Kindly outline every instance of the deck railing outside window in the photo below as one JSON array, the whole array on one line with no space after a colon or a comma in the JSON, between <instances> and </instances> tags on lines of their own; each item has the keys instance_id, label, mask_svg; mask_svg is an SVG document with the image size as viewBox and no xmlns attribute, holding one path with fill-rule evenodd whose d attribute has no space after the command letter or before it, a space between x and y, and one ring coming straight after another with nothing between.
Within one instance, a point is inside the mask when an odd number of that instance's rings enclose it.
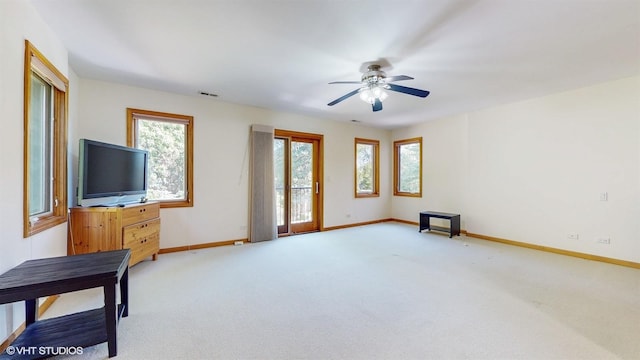
<instances>
[{"instance_id":1,"label":"deck railing outside window","mask_svg":"<svg viewBox=\"0 0 640 360\"><path fill-rule=\"evenodd\" d=\"M312 187L293 187L291 190L291 223L300 223L312 221ZM277 211L277 217L278 225L283 225L285 222L284 215L285 217L284 211L285 207L284 200L285 199L283 187L276 187Z\"/></svg>"}]
</instances>

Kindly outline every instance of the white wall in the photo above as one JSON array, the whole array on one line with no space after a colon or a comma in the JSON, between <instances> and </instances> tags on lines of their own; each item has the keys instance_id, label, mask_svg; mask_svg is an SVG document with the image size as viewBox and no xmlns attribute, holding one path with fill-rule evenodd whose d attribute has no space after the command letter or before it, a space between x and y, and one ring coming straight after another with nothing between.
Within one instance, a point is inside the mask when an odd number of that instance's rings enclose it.
<instances>
[{"instance_id":1,"label":"white wall","mask_svg":"<svg viewBox=\"0 0 640 360\"><path fill-rule=\"evenodd\" d=\"M0 274L28 259L66 255L66 223L26 239L22 238L23 210L23 88L25 38L33 43L58 69L69 78L72 92L77 78L68 70L67 52L63 45L45 24L29 2L22 0L1 0L0 5L0 127L0 155L2 171L0 171L0 235ZM24 304L0 305L0 343L24 321ZM75 117L75 104L71 101L69 122L73 124Z\"/></svg>"},{"instance_id":2,"label":"white wall","mask_svg":"<svg viewBox=\"0 0 640 360\"><path fill-rule=\"evenodd\" d=\"M427 210L457 213L464 213L467 175L467 115L462 115L432 121L406 128L394 130L392 134L392 141L400 140L417 137L422 137L422 152L423 160L422 183L422 198L394 196L392 202L392 217L415 222L419 221L419 212ZM462 228L465 228L465 217L461 217ZM393 161L393 150L391 150L391 157L389 161Z\"/></svg>"},{"instance_id":3,"label":"white wall","mask_svg":"<svg viewBox=\"0 0 640 360\"><path fill-rule=\"evenodd\" d=\"M392 203L392 217L415 221L418 212L423 209L459 212L462 216L463 228L473 233L636 262L640 262L640 243L638 239L640 210L640 77L634 77L471 113L464 116L432 122L394 131L392 139L425 136L425 150L423 199L393 198ZM443 166L442 160L451 157L460 167ZM428 139L439 139L438 148L430 150ZM597 243L598 238L611 238L610 246ZM608 201L600 201L600 193L608 192ZM566 238L569 233L579 234L578 240ZM430 151L438 151L437 160L430 155ZM455 181L458 176L465 176L467 181Z\"/></svg>"},{"instance_id":4,"label":"white wall","mask_svg":"<svg viewBox=\"0 0 640 360\"><path fill-rule=\"evenodd\" d=\"M263 109L226 103L216 99L179 95L81 78L80 85L81 90L77 133L69 140L73 158L77 160L79 138L86 138L125 145L126 141L126 107L181 114L194 116L194 208L162 209L161 249L189 245L247 238L248 208L248 156L247 149L251 124L269 124L281 129L324 134L324 226L329 227L389 218L391 201L389 179L390 163L381 161L381 197L370 199L355 199L353 194L354 180L354 137L363 137L381 140L381 158L389 158L389 131L346 123L322 120ZM77 184L77 176L72 179Z\"/></svg>"}]
</instances>

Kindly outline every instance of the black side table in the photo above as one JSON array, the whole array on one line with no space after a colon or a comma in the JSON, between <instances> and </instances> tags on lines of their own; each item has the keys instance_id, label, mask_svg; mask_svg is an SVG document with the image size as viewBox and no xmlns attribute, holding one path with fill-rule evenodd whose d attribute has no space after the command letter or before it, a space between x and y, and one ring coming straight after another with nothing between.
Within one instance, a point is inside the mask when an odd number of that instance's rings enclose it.
<instances>
[{"instance_id":1,"label":"black side table","mask_svg":"<svg viewBox=\"0 0 640 360\"><path fill-rule=\"evenodd\" d=\"M420 212L419 227L419 232L422 232L422 230L433 230L447 232L449 233L449 239L454 235L460 236L460 215L456 214L430 211L424 211ZM430 218L437 218L446 219L450 220L450 228L446 228L437 226L430 225Z\"/></svg>"},{"instance_id":2,"label":"black side table","mask_svg":"<svg viewBox=\"0 0 640 360\"><path fill-rule=\"evenodd\" d=\"M121 317L128 317L128 266L130 255L129 249L41 259L26 261L0 276L0 304L25 301L26 328L14 342L0 355L0 359L37 359L51 356L51 350L63 347L85 347L108 342L109 357L117 356L117 324ZM37 317L38 298L91 288L103 287L105 307L39 321ZM120 289L120 304L117 304L116 287L119 283Z\"/></svg>"}]
</instances>

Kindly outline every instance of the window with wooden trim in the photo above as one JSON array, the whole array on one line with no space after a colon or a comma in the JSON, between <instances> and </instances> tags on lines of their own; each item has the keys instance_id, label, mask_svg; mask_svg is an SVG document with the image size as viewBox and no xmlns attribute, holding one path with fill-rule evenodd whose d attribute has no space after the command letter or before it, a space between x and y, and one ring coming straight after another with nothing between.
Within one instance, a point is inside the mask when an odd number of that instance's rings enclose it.
<instances>
[{"instance_id":1,"label":"window with wooden trim","mask_svg":"<svg viewBox=\"0 0 640 360\"><path fill-rule=\"evenodd\" d=\"M355 198L368 197L379 197L379 141L359 138L355 138Z\"/></svg>"},{"instance_id":2,"label":"window with wooden trim","mask_svg":"<svg viewBox=\"0 0 640 360\"><path fill-rule=\"evenodd\" d=\"M127 113L127 145L149 151L148 187L147 196L149 200L159 201L162 208L173 207L193 207L193 117L191 116L128 108Z\"/></svg>"},{"instance_id":3,"label":"window with wooden trim","mask_svg":"<svg viewBox=\"0 0 640 360\"><path fill-rule=\"evenodd\" d=\"M394 195L399 196L422 197L422 137L416 138L394 141Z\"/></svg>"},{"instance_id":4,"label":"window with wooden trim","mask_svg":"<svg viewBox=\"0 0 640 360\"><path fill-rule=\"evenodd\" d=\"M67 153L68 79L41 53L27 40L25 41L24 92L23 190L23 234L25 238L65 222L67 218Z\"/></svg>"}]
</instances>

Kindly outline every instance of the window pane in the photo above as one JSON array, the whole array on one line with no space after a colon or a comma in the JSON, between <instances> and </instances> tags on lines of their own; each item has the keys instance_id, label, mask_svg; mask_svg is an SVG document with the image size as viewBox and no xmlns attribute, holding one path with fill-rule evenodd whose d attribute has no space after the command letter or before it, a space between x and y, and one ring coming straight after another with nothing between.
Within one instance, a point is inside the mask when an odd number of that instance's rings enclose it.
<instances>
[{"instance_id":1,"label":"window pane","mask_svg":"<svg viewBox=\"0 0 640 360\"><path fill-rule=\"evenodd\" d=\"M292 141L291 148L291 223L297 223L308 222L312 220L313 190L313 144L304 142Z\"/></svg>"},{"instance_id":2,"label":"window pane","mask_svg":"<svg viewBox=\"0 0 640 360\"><path fill-rule=\"evenodd\" d=\"M186 125L165 121L139 120L137 122L137 147L149 151L149 161L148 188L147 197L151 200L186 200L186 158L185 154L186 144Z\"/></svg>"},{"instance_id":3,"label":"window pane","mask_svg":"<svg viewBox=\"0 0 640 360\"><path fill-rule=\"evenodd\" d=\"M127 145L143 149L149 151L148 178L148 186L147 197L151 200L161 201L161 208L186 207L192 207L194 198L193 185L193 117L191 116L158 112L146 110L127 108Z\"/></svg>"},{"instance_id":4,"label":"window pane","mask_svg":"<svg viewBox=\"0 0 640 360\"><path fill-rule=\"evenodd\" d=\"M51 181L52 177L51 166L51 129L51 107L52 87L38 76L32 72L31 79L31 92L29 116L29 159L28 163L29 171L29 216L33 216L40 215L51 212Z\"/></svg>"},{"instance_id":5,"label":"window pane","mask_svg":"<svg viewBox=\"0 0 640 360\"><path fill-rule=\"evenodd\" d=\"M379 184L379 140L355 138L355 198L377 197L380 193Z\"/></svg>"},{"instance_id":6,"label":"window pane","mask_svg":"<svg viewBox=\"0 0 640 360\"><path fill-rule=\"evenodd\" d=\"M420 189L420 143L412 143L408 144L400 145L399 158L399 192L415 193L419 193Z\"/></svg>"},{"instance_id":7,"label":"window pane","mask_svg":"<svg viewBox=\"0 0 640 360\"><path fill-rule=\"evenodd\" d=\"M356 168L357 170L356 175L357 191L360 193L372 193L374 190L374 180L375 182L374 173L374 146L370 144L356 144Z\"/></svg>"},{"instance_id":8,"label":"window pane","mask_svg":"<svg viewBox=\"0 0 640 360\"><path fill-rule=\"evenodd\" d=\"M23 90L24 94L24 124L25 128L23 141L25 145L23 175L23 236L26 238L66 222L67 218L67 126L68 114L66 110L68 81L29 41L25 39L25 63L24 74L26 74ZM46 77L38 74L46 74Z\"/></svg>"}]
</instances>

